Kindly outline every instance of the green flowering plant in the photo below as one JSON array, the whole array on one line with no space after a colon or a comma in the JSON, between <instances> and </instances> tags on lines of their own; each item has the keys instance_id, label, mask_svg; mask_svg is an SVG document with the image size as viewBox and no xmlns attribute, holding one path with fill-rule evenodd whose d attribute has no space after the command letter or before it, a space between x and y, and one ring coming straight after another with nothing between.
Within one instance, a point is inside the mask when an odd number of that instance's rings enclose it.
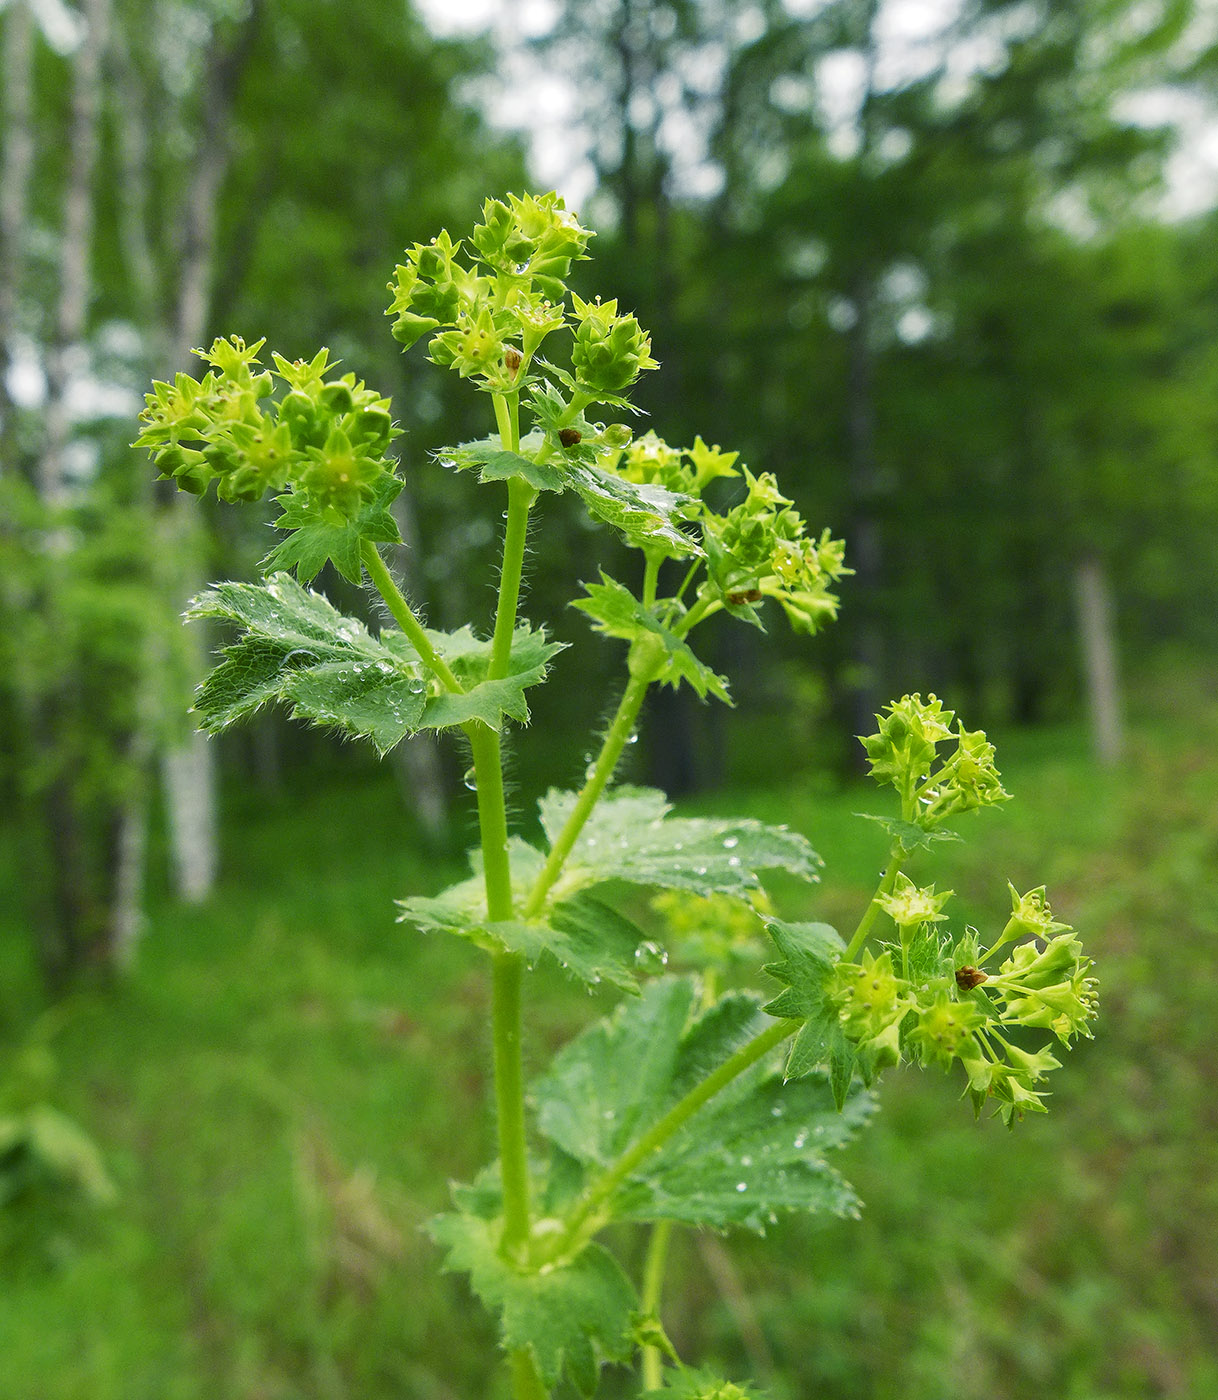
<instances>
[{"instance_id":1,"label":"green flowering plant","mask_svg":"<svg viewBox=\"0 0 1218 1400\"><path fill-rule=\"evenodd\" d=\"M949 927L948 893L915 884L905 869L965 814L1006 800L990 743L929 697L907 696L891 704L863 743L876 780L899 794L885 875L848 940L824 923L785 923L771 909L760 876L778 869L813 882L821 863L802 834L754 821L680 817L659 792L613 782L649 691L664 684L730 703L729 683L695 651L694 634L719 613L761 629L777 618L809 638L836 618L845 547L828 529L810 529L771 475L702 440L677 448L624 422L631 385L656 366L647 332L613 299L579 299L565 283L592 238L555 194L488 200L467 239L441 234L408 250L391 283L393 335L488 395L494 430L437 454L441 468L472 472L507 499L497 603L484 628L430 629L396 583L380 547L400 540L390 507L403 485L390 403L328 359L261 362L262 344L229 337L200 352L206 372L153 385L139 441L181 489L237 502L274 494L281 538L263 562L260 582L216 584L193 602L189 616L221 619L236 629L194 703L200 726L215 733L278 701L300 719L370 741L381 754L419 731L450 731L470 752L480 834L469 877L435 897L405 896L399 917L418 931L463 937L489 956L498 1156L431 1226L432 1236L496 1319L514 1400L540 1400L563 1385L592 1396L605 1366L638 1364L640 1394L698 1400L756 1396L757 1392L680 1359L660 1320L667 1244L675 1227L766 1230L792 1211L857 1212L856 1196L829 1160L874 1111L866 1086L898 1064L961 1066L976 1110L991 1103L1008 1124L1044 1106L1043 1079L1059 1062L1037 1038L1087 1035L1096 1004L1089 964L1072 930L1054 920L1042 890L1013 895L1012 915L989 948ZM634 578L585 580L573 607L625 651L622 695L579 788L542 797L539 842L509 831L502 758L504 733L529 721L528 692L564 663L545 629L518 617L526 534L540 501L567 492L640 555ZM617 989L617 1007L566 1045L531 1086L524 1079L525 971L549 960L579 984ZM306 586L326 566L377 589L393 621L373 630ZM642 1280L633 1280L603 1235L632 1224L650 1231ZM764 936L778 949L768 996L746 988ZM622 903L624 884L650 891L650 900Z\"/></svg>"}]
</instances>

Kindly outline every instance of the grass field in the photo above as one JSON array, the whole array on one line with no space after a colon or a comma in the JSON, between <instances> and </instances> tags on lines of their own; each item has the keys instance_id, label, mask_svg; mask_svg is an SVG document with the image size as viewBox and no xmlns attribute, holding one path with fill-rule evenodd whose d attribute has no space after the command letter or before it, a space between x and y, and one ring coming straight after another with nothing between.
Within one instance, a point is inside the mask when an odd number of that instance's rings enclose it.
<instances>
[{"instance_id":1,"label":"grass field","mask_svg":"<svg viewBox=\"0 0 1218 1400\"><path fill-rule=\"evenodd\" d=\"M157 902L137 975L117 992L82 995L56 1041L55 1102L83 1122L101 1146L119 1192L113 1206L8 1222L0 1286L0 1400L468 1400L499 1395L491 1330L459 1280L436 1276L437 1255L418 1227L446 1202L446 1181L469 1176L493 1151L484 1094L489 998L479 953L462 945L415 936L392 922L393 897L438 887L458 872L401 845L401 800L388 776L369 785L328 782L265 813L238 804L228 827L224 883L206 908L185 911ZM984 926L1005 916L1006 885L1048 884L1055 908L1081 930L1102 978L1099 1031L1060 1071L1051 1113L1008 1133L995 1122L975 1124L954 1080L904 1070L887 1076L876 1123L839 1162L867 1204L860 1222L784 1222L766 1239L679 1235L665 1303L677 1345L771 1386L778 1400L1103 1400L1218 1396L1218 1178L1213 991L1218 975L1218 707L1159 699L1136 728L1130 761L1118 775L1097 774L1073 730L1014 735L998 752L1014 803L971 824L968 844L942 848L920 873L958 891L958 917ZM784 913L853 924L879 871L882 833L850 815L878 799L811 774L783 789L718 794L704 809L751 813L804 830L828 862L821 887L776 889ZM556 975L540 974L530 1004L530 1053L538 1065L597 1005ZM34 1019L19 929L0 923L0 1034L11 1047Z\"/></svg>"}]
</instances>

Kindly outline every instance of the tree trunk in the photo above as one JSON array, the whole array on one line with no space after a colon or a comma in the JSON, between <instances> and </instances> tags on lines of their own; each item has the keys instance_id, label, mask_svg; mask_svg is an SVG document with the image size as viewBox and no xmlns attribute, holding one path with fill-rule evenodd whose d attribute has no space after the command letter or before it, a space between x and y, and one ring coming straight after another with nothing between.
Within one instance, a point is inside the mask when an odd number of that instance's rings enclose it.
<instances>
[{"instance_id":1,"label":"tree trunk","mask_svg":"<svg viewBox=\"0 0 1218 1400\"><path fill-rule=\"evenodd\" d=\"M1103 766L1112 767L1121 761L1125 745L1117 649L1111 593L1106 572L1098 559L1088 556L1077 565L1075 576L1075 588L1081 655L1095 755Z\"/></svg>"},{"instance_id":2,"label":"tree trunk","mask_svg":"<svg viewBox=\"0 0 1218 1400\"><path fill-rule=\"evenodd\" d=\"M240 79L251 50L264 6L256 0L233 43L215 42L208 54L204 84L204 125L180 216L177 263L180 270L169 350L170 364L176 369L186 366L191 349L205 337L214 267L217 199L228 164L228 123ZM162 775L177 891L184 900L195 903L207 897L214 883L218 862L215 763L205 735L195 731L167 750L162 761ZM179 588L175 601L180 610L205 582L199 552L186 547L179 557ZM167 508L169 533L182 544L196 538L189 524L198 508L176 493ZM192 632L191 677L200 678L206 668L205 646L196 629Z\"/></svg>"},{"instance_id":3,"label":"tree trunk","mask_svg":"<svg viewBox=\"0 0 1218 1400\"><path fill-rule=\"evenodd\" d=\"M55 506L65 499L64 455L70 432L68 393L72 353L82 348L90 296L90 265L95 217L94 177L100 140L103 59L108 38L109 0L85 0L82 13L86 32L75 56L69 148L69 171L64 203L59 298L53 336L46 355L47 399L44 415L45 439L39 464L38 487L44 501Z\"/></svg>"},{"instance_id":4,"label":"tree trunk","mask_svg":"<svg viewBox=\"0 0 1218 1400\"><path fill-rule=\"evenodd\" d=\"M27 0L10 0L3 30L3 149L0 153L0 474L16 468L17 439L14 408L8 385L22 289L24 262L23 238L34 149L32 115L33 22Z\"/></svg>"}]
</instances>

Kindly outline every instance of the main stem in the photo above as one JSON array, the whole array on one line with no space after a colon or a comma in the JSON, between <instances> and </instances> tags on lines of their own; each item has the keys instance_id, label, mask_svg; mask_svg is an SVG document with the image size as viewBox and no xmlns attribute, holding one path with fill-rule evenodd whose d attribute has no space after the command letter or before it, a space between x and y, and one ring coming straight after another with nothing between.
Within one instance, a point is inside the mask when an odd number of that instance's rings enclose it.
<instances>
[{"instance_id":1,"label":"main stem","mask_svg":"<svg viewBox=\"0 0 1218 1400\"><path fill-rule=\"evenodd\" d=\"M641 1300L641 1313L658 1318L669 1245L673 1227L673 1221L661 1220L653 1226L645 1262ZM642 1379L645 1391L658 1390L662 1384L662 1353L658 1347L647 1346L642 1349Z\"/></svg>"}]
</instances>

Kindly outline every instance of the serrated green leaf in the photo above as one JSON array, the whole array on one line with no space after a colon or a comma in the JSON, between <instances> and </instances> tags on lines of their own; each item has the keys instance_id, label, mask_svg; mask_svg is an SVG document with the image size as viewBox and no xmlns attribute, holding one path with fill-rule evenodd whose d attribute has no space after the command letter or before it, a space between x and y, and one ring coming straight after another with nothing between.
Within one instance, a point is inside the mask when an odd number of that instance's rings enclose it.
<instances>
[{"instance_id":1,"label":"serrated green leaf","mask_svg":"<svg viewBox=\"0 0 1218 1400\"><path fill-rule=\"evenodd\" d=\"M549 1267L545 1272L523 1272L509 1265L498 1252L498 1224L469 1214L449 1213L432 1222L429 1233L447 1249L445 1269L468 1274L473 1291L499 1319L501 1344L507 1352L526 1347L532 1354L547 1390L553 1389L565 1373L583 1396L593 1394L602 1362L626 1362L633 1351L632 1314L638 1303L634 1288L612 1255L598 1245L589 1245L572 1260Z\"/></svg>"},{"instance_id":2,"label":"serrated green leaf","mask_svg":"<svg viewBox=\"0 0 1218 1400\"><path fill-rule=\"evenodd\" d=\"M751 820L670 817L671 806L660 792L650 789L622 787L605 794L581 832L552 894L563 899L578 889L615 879L641 885L692 890L696 893L746 896L760 886L756 871L780 868L807 880L816 880L821 861L801 835ZM539 803L542 824L551 843L555 841L577 799L577 794L552 790Z\"/></svg>"},{"instance_id":3,"label":"serrated green leaf","mask_svg":"<svg viewBox=\"0 0 1218 1400\"><path fill-rule=\"evenodd\" d=\"M870 1099L858 1093L840 1113L835 1106L827 1076L822 1073L788 1083L776 1069L742 1075L642 1166L615 1203L615 1215L636 1220L668 1219L692 1225L726 1228L736 1226L762 1233L780 1214L828 1212L839 1216L857 1214L858 1200L851 1187L822 1155L849 1142L871 1113Z\"/></svg>"},{"instance_id":4,"label":"serrated green leaf","mask_svg":"<svg viewBox=\"0 0 1218 1400\"><path fill-rule=\"evenodd\" d=\"M473 852L476 874L433 899L416 897L400 901L401 919L425 931L441 931L463 937L484 947L522 953L532 964L549 955L570 975L593 987L603 982L633 993L636 986L636 955L644 934L632 921L602 901L584 893L548 907L537 920L490 921L487 916L480 852ZM509 856L520 903L542 867L543 855L516 837L509 842Z\"/></svg>"},{"instance_id":5,"label":"serrated green leaf","mask_svg":"<svg viewBox=\"0 0 1218 1400\"><path fill-rule=\"evenodd\" d=\"M854 813L857 817L877 823L887 832L891 842L906 856L929 847L936 842L955 842L961 839L955 832L941 828L926 830L916 824L878 814Z\"/></svg>"},{"instance_id":6,"label":"serrated green leaf","mask_svg":"<svg viewBox=\"0 0 1218 1400\"><path fill-rule=\"evenodd\" d=\"M550 1140L580 1162L608 1165L674 1101L673 1082L680 1044L696 998L692 980L664 978L647 987L639 1000L621 1005L614 1014L588 1028L556 1056L545 1076L534 1085L540 1131Z\"/></svg>"},{"instance_id":7,"label":"serrated green leaf","mask_svg":"<svg viewBox=\"0 0 1218 1400\"><path fill-rule=\"evenodd\" d=\"M628 543L639 548L664 547L671 556L701 556L704 550L681 528L689 498L668 491L658 486L632 483L587 462L571 461L563 464L565 485L579 494L591 516L621 533Z\"/></svg>"},{"instance_id":8,"label":"serrated green leaf","mask_svg":"<svg viewBox=\"0 0 1218 1400\"><path fill-rule=\"evenodd\" d=\"M574 601L572 605L588 614L602 633L631 643L647 636L658 638L663 644L667 658L665 668L658 679L676 689L681 680L686 680L703 700L709 692L730 705L726 681L702 662L687 644L673 633L622 584L602 573L600 584L584 585L588 597Z\"/></svg>"},{"instance_id":9,"label":"serrated green leaf","mask_svg":"<svg viewBox=\"0 0 1218 1400\"><path fill-rule=\"evenodd\" d=\"M432 689L419 724L419 729L455 727L476 720L497 729L504 715L520 723L528 723L529 713L524 691L545 680L551 659L567 644L548 641L544 629L520 625L514 631L506 676L492 680L485 679L492 655L492 642L477 637L468 625L450 633L424 628L428 640L466 690L465 694ZM417 661L417 655L403 633L391 632L381 638L393 653Z\"/></svg>"},{"instance_id":10,"label":"serrated green leaf","mask_svg":"<svg viewBox=\"0 0 1218 1400\"><path fill-rule=\"evenodd\" d=\"M419 728L453 727L477 720L497 729L504 715L520 723L528 723L529 713L524 691L545 679L550 661L567 644L548 641L544 629L520 625L513 634L507 674L494 680L485 679L492 655L492 641L479 639L467 625L451 634L425 629L428 639L466 689L465 695L445 691L429 696ZM400 634L393 634L395 649L411 652L408 641Z\"/></svg>"},{"instance_id":11,"label":"serrated green leaf","mask_svg":"<svg viewBox=\"0 0 1218 1400\"><path fill-rule=\"evenodd\" d=\"M282 513L274 523L276 528L292 532L271 551L260 564L263 572L294 569L301 582L308 583L329 561L350 582L358 584L362 577L361 545L363 541L399 543L401 536L389 508L405 483L386 471L377 481L374 498L350 519L338 519L310 500L306 493L289 493L275 499Z\"/></svg>"},{"instance_id":12,"label":"serrated green leaf","mask_svg":"<svg viewBox=\"0 0 1218 1400\"><path fill-rule=\"evenodd\" d=\"M640 1166L614 1199L612 1210L616 1217L644 1220L667 1219L717 1227L739 1225L762 1231L776 1214L797 1209L851 1213L856 1204L852 1191L822 1156L850 1139L870 1109L861 1096L844 1116L834 1112L827 1075L821 1074L787 1085L774 1064L764 1062L736 1079ZM638 1001L623 1004L611 1016L589 1028L561 1052L534 1090L540 1131L568 1158L582 1162L593 1172L614 1162L678 1101L765 1025L757 998L734 992L691 1020L698 993L690 979L662 979L646 987Z\"/></svg>"},{"instance_id":13,"label":"serrated green leaf","mask_svg":"<svg viewBox=\"0 0 1218 1400\"><path fill-rule=\"evenodd\" d=\"M751 1386L743 1386L724 1380L708 1370L682 1368L666 1372L664 1385L660 1391L647 1391L639 1400L767 1400L767 1394Z\"/></svg>"},{"instance_id":14,"label":"serrated green leaf","mask_svg":"<svg viewBox=\"0 0 1218 1400\"><path fill-rule=\"evenodd\" d=\"M264 585L224 582L194 599L186 615L191 618L217 618L243 626L243 636L223 649L224 659L198 689L194 707L203 729L217 733L272 701L290 704L293 716L370 739L382 754L419 726L427 691L419 671L371 636L362 624L337 612L324 597L303 588L286 573L272 576Z\"/></svg>"},{"instance_id":15,"label":"serrated green leaf","mask_svg":"<svg viewBox=\"0 0 1218 1400\"><path fill-rule=\"evenodd\" d=\"M821 923L790 923L769 919L766 928L783 958L763 969L785 985L784 990L764 1007L769 1016L804 1021L790 1050L785 1071L788 1079L800 1078L826 1062L840 1032L839 1013L829 997L829 983L835 966L844 951L844 944L832 926Z\"/></svg>"},{"instance_id":16,"label":"serrated green leaf","mask_svg":"<svg viewBox=\"0 0 1218 1400\"><path fill-rule=\"evenodd\" d=\"M479 471L479 479L483 482L521 478L536 490L563 492L566 484L560 468L554 463L538 463L523 452L518 453L505 450L497 437L464 443L435 454L442 465L457 471L475 469ZM534 447L540 447L542 440L538 437Z\"/></svg>"}]
</instances>

